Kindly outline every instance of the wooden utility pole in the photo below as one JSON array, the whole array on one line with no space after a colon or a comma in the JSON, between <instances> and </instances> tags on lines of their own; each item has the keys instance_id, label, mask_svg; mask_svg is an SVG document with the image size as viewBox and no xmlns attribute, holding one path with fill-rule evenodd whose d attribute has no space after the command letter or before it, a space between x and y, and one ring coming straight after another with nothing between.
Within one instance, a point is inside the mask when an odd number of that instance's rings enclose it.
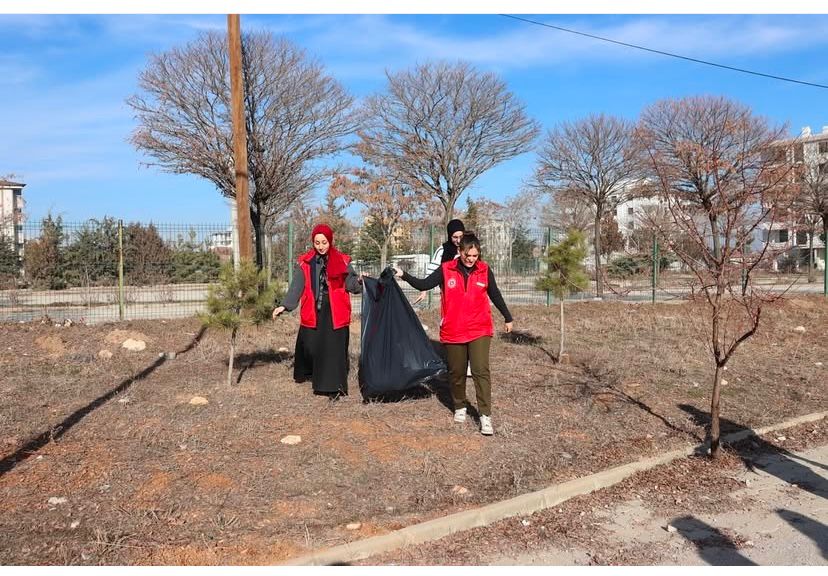
<instances>
[{"instance_id":1,"label":"wooden utility pole","mask_svg":"<svg viewBox=\"0 0 828 576\"><path fill-rule=\"evenodd\" d=\"M242 57L240 23L240 18L238 14L228 14L228 41L230 70L235 174L235 198L237 210L237 224L239 244L239 260L244 261L252 261L251 233L249 203L249 181L247 155L247 137L245 119L243 86L242 77Z\"/></svg>"}]
</instances>

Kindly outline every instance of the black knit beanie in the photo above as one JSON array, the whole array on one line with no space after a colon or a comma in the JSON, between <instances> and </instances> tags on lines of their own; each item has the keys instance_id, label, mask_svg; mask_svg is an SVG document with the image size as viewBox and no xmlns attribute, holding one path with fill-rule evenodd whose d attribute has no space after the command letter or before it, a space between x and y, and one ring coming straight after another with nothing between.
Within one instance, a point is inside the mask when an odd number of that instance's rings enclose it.
<instances>
[{"instance_id":1,"label":"black knit beanie","mask_svg":"<svg viewBox=\"0 0 828 576\"><path fill-rule=\"evenodd\" d=\"M447 227L447 232L448 240L450 240L453 234L459 231L465 231L464 225L462 221L458 219L453 219L448 222Z\"/></svg>"}]
</instances>

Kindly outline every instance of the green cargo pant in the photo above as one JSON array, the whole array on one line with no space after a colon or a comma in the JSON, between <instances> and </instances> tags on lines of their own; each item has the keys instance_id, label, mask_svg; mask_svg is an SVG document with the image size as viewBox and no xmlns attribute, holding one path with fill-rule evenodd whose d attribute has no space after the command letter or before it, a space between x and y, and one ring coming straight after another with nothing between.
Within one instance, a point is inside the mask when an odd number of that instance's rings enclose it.
<instances>
[{"instance_id":1,"label":"green cargo pant","mask_svg":"<svg viewBox=\"0 0 828 576\"><path fill-rule=\"evenodd\" d=\"M475 386L478 411L480 415L491 416L491 386L489 360L491 337L485 336L464 344L445 344L451 391L455 410L465 407L467 403L466 394L466 380L467 364L470 363L472 375Z\"/></svg>"}]
</instances>

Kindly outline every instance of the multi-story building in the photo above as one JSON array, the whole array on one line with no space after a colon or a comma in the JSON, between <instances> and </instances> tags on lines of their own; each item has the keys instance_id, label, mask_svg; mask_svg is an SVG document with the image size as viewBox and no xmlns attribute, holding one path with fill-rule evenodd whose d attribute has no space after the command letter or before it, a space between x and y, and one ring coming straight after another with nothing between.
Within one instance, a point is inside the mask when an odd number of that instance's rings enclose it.
<instances>
[{"instance_id":1,"label":"multi-story building","mask_svg":"<svg viewBox=\"0 0 828 576\"><path fill-rule=\"evenodd\" d=\"M24 236L23 232L24 214L24 204L22 193L25 184L14 182L0 178L0 235L12 242L16 249L19 257L23 258Z\"/></svg>"},{"instance_id":2,"label":"multi-story building","mask_svg":"<svg viewBox=\"0 0 828 576\"><path fill-rule=\"evenodd\" d=\"M824 269L826 262L826 241L821 236L822 227L817 214L799 214L760 225L761 236L755 239L755 248L760 249L766 246L777 255L772 261L773 270L783 265L796 269L808 264L809 252L812 248L814 263L818 270ZM821 185L828 186L828 126L823 126L821 132L814 134L806 125L798 137L780 141L775 145L787 160L803 167L818 179Z\"/></svg>"}]
</instances>

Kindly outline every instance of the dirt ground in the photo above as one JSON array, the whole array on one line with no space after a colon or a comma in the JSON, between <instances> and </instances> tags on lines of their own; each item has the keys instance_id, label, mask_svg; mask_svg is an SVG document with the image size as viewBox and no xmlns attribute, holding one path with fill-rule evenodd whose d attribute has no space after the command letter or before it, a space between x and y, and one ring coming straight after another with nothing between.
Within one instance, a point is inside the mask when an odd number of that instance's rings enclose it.
<instances>
[{"instance_id":1,"label":"dirt ground","mask_svg":"<svg viewBox=\"0 0 828 576\"><path fill-rule=\"evenodd\" d=\"M243 332L233 387L226 387L227 334L202 330L197 319L56 327L50 322L3 325L0 334L0 493L0 564L255 565L282 562L309 551L360 539L581 476L703 439L712 375L702 306L694 304L632 304L585 302L567 306L569 364L556 363L558 308L514 307L515 327L538 338L496 338L492 348L494 437L480 436L475 419L454 426L443 383L434 383L433 391L391 402L363 402L357 383L359 321L351 326L351 395L335 403L311 393L309 385L292 381L292 349L299 321L295 315ZM728 368L722 399L723 428L758 427L827 408L828 302L816 296L777 303L763 312L761 330L737 352ZM450 564L452 551L444 547L410 563ZM437 337L437 311L420 314L431 335ZM146 349L132 352L120 346L128 338L146 341ZM281 443L288 434L302 437L298 444ZM190 404L197 395L208 403ZM703 458L693 466L711 466Z\"/></svg>"},{"instance_id":2,"label":"dirt ground","mask_svg":"<svg viewBox=\"0 0 828 576\"><path fill-rule=\"evenodd\" d=\"M691 456L636 474L612 487L576 497L557 506L530 515L514 517L417 546L399 549L354 563L360 565L719 565L825 565L828 561L828 510L824 504L828 494L826 458L828 454L828 423L825 419L726 446L723 456L714 462L703 456Z\"/></svg>"}]
</instances>

